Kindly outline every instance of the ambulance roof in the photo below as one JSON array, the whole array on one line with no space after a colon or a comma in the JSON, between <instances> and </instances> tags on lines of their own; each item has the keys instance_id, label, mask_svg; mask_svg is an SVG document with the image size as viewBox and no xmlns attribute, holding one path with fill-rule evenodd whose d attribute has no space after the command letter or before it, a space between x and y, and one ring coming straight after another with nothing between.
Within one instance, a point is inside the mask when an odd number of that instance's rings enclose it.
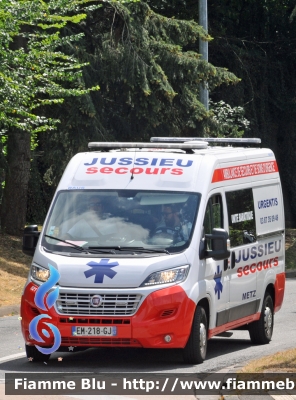
<instances>
[{"instance_id":1,"label":"ambulance roof","mask_svg":"<svg viewBox=\"0 0 296 400\"><path fill-rule=\"evenodd\" d=\"M134 142L89 142L89 148L96 151L76 154L69 163L59 185L58 190L65 189L119 189L197 191L201 181L213 182L215 172L215 179L235 179L251 177L256 174L258 179L264 179L262 175L266 173L270 174L278 172L273 152L268 149L249 147L233 147L228 144L243 144L248 146L260 143L260 139L244 139L206 138L177 138L174 142L172 138L153 138L152 142L148 143ZM214 142L220 145L210 146L208 142Z\"/></svg>"}]
</instances>

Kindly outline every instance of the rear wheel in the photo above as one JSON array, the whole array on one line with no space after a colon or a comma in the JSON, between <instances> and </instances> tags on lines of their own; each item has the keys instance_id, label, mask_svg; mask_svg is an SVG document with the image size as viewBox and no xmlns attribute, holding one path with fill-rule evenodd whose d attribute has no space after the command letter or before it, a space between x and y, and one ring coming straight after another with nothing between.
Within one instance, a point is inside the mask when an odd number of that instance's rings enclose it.
<instances>
[{"instance_id":1,"label":"rear wheel","mask_svg":"<svg viewBox=\"0 0 296 400\"><path fill-rule=\"evenodd\" d=\"M205 310L201 306L197 306L196 309L190 335L187 343L183 351L183 357L185 362L193 364L199 364L203 362L206 358L207 344L207 318Z\"/></svg>"},{"instance_id":2,"label":"rear wheel","mask_svg":"<svg viewBox=\"0 0 296 400\"><path fill-rule=\"evenodd\" d=\"M260 319L250 324L249 329L250 338L253 344L266 344L270 342L272 337L274 321L274 307L272 298L269 293L266 293L264 298L261 312Z\"/></svg>"},{"instance_id":3,"label":"rear wheel","mask_svg":"<svg viewBox=\"0 0 296 400\"><path fill-rule=\"evenodd\" d=\"M39 351L35 346L30 346L26 345L26 351L27 357L29 360L30 361L45 362L49 360L50 356L50 354L44 354Z\"/></svg>"}]
</instances>

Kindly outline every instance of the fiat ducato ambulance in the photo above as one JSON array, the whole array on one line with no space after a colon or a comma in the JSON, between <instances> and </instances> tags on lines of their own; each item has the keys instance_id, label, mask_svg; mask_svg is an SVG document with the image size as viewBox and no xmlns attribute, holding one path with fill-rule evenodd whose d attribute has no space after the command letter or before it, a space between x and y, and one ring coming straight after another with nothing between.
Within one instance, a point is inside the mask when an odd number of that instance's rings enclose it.
<instances>
[{"instance_id":1,"label":"fiat ducato ambulance","mask_svg":"<svg viewBox=\"0 0 296 400\"><path fill-rule=\"evenodd\" d=\"M23 251L34 256L21 301L21 323L28 359L35 361L45 361L55 351L73 351L93 347L131 347L161 349L181 349L186 363L200 363L205 360L208 340L217 335L227 335L231 330L247 329L253 344L268 344L272 337L275 312L279 311L283 302L285 283L285 234L283 200L278 167L273 151L258 147L259 139L165 138L152 138L150 143L89 143L90 152L76 154L69 163L59 183L41 233L32 225L25 228L23 240Z\"/></svg>"}]
</instances>

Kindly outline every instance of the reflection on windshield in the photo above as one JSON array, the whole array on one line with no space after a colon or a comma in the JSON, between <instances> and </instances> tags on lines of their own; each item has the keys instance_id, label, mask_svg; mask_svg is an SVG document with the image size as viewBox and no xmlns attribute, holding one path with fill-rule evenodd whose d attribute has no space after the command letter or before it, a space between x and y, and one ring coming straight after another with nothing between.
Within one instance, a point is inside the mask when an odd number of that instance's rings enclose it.
<instances>
[{"instance_id":1,"label":"reflection on windshield","mask_svg":"<svg viewBox=\"0 0 296 400\"><path fill-rule=\"evenodd\" d=\"M187 247L191 238L199 201L199 194L176 192L151 192L126 190L116 191L98 191L93 190L77 191L70 191L60 192L55 203L45 231L46 235L61 238L60 242L47 237L43 237L43 245L52 250L61 251L68 251L72 248L71 243L84 248L95 247L134 247L167 249L179 251ZM69 242L69 246L65 242Z\"/></svg>"}]
</instances>

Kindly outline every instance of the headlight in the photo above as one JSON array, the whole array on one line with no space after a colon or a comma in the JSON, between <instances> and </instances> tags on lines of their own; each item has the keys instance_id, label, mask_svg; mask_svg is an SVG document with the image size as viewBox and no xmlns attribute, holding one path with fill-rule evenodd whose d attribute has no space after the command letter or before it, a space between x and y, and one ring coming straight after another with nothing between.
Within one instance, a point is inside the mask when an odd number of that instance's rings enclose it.
<instances>
[{"instance_id":1,"label":"headlight","mask_svg":"<svg viewBox=\"0 0 296 400\"><path fill-rule=\"evenodd\" d=\"M31 271L31 275L34 280L45 282L49 279L50 273L49 269L45 268L35 264L32 264Z\"/></svg>"},{"instance_id":2,"label":"headlight","mask_svg":"<svg viewBox=\"0 0 296 400\"><path fill-rule=\"evenodd\" d=\"M171 269L160 271L155 272L149 275L148 277L140 286L145 287L155 285L167 284L172 283L177 283L181 282L185 280L188 274L190 266L188 265L184 265L186 266L183 266Z\"/></svg>"}]
</instances>

